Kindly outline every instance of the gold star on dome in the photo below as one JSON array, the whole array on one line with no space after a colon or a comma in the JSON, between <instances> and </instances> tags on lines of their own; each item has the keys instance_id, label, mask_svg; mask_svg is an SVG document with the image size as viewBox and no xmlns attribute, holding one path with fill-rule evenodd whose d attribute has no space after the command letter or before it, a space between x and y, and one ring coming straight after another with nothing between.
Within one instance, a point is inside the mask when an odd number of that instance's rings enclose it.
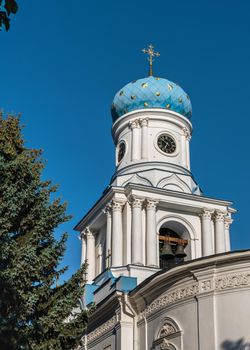
<instances>
[{"instance_id":1,"label":"gold star on dome","mask_svg":"<svg viewBox=\"0 0 250 350\"><path fill-rule=\"evenodd\" d=\"M151 43L146 50L145 47L142 51L143 53L148 54L148 59L150 67L149 70L149 76L152 76L153 74L153 62L155 57L159 57L160 55L160 53L159 52L155 52L154 49L154 47Z\"/></svg>"}]
</instances>

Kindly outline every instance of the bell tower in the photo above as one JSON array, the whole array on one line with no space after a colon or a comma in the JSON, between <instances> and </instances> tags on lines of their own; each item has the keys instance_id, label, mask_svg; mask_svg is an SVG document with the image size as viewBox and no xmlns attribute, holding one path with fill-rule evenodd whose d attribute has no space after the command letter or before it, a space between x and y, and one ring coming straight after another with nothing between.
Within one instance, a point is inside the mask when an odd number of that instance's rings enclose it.
<instances>
[{"instance_id":1,"label":"bell tower","mask_svg":"<svg viewBox=\"0 0 250 350\"><path fill-rule=\"evenodd\" d=\"M113 121L112 134L116 151L116 171L111 180L110 185L98 201L77 225L75 229L80 232L82 243L82 262L88 261L87 281L91 286L99 286L109 278L119 282L121 278L135 278L137 284L160 269L180 264L184 261L225 252L230 250L230 241L229 228L232 221L231 215L235 210L231 208L232 202L207 197L203 195L191 171L189 146L192 134L192 125L191 121L192 109L190 98L181 87L167 79L153 76L153 59L159 56L151 45L142 52L149 54L149 76L131 82L119 90L115 96L112 105L112 115Z\"/></svg>"}]
</instances>

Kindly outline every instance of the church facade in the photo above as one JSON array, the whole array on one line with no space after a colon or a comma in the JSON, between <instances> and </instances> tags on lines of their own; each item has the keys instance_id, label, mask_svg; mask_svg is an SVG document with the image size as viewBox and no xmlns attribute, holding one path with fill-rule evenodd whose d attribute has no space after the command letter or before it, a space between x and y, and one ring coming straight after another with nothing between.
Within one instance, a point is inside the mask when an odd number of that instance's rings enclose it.
<instances>
[{"instance_id":1,"label":"church facade","mask_svg":"<svg viewBox=\"0 0 250 350\"><path fill-rule=\"evenodd\" d=\"M181 87L166 79L153 76L152 67L153 58L158 55L151 45L144 52L149 55L150 72L148 77L131 82L117 92L112 105L113 128L112 133L116 151L116 171L109 186L98 201L76 226L82 240L82 263L88 263L86 288L83 303L86 308L94 303L96 308L90 319L86 333L83 338L84 344L82 349L91 350L152 350L215 350L250 349L250 251L231 252L230 241L230 227L234 210L230 201L205 197L190 170L190 152L189 145L192 134L191 114L192 110L190 99Z\"/></svg>"}]
</instances>

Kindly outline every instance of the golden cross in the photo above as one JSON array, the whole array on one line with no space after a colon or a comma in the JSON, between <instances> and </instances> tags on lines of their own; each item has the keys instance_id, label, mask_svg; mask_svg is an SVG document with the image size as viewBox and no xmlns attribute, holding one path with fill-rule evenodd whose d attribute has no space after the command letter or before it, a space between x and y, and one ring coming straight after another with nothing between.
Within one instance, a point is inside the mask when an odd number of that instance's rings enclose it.
<instances>
[{"instance_id":1,"label":"golden cross","mask_svg":"<svg viewBox=\"0 0 250 350\"><path fill-rule=\"evenodd\" d=\"M160 55L160 53L159 52L155 52L154 49L154 47L151 43L146 50L145 47L142 51L143 53L148 54L149 57L148 58L150 66L149 72L149 76L152 76L153 74L153 70L152 66L153 66L154 57L159 57Z\"/></svg>"}]
</instances>

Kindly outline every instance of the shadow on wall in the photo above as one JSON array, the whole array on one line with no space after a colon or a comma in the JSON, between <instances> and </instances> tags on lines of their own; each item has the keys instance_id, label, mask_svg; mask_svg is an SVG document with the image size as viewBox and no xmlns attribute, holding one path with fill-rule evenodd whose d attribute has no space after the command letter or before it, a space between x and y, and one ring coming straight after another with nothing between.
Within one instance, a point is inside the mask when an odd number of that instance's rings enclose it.
<instances>
[{"instance_id":1,"label":"shadow on wall","mask_svg":"<svg viewBox=\"0 0 250 350\"><path fill-rule=\"evenodd\" d=\"M222 343L221 348L223 350L250 350L250 344L248 341L247 344L244 340L244 338L241 339L237 341L233 341L227 340Z\"/></svg>"}]
</instances>

